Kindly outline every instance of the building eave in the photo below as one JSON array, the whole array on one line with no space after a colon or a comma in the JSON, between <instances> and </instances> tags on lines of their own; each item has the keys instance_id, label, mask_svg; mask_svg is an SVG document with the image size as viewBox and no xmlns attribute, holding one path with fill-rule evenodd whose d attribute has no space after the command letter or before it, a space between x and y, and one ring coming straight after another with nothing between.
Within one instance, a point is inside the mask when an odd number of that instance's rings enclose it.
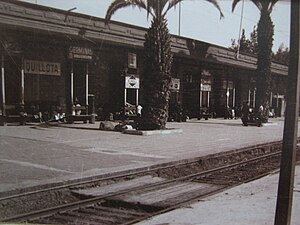
<instances>
[{"instance_id":1,"label":"building eave","mask_svg":"<svg viewBox=\"0 0 300 225\"><path fill-rule=\"evenodd\" d=\"M82 38L97 43L106 43L114 45L119 45L138 48L142 49L144 44L146 30L148 29L119 22L111 21L107 26L104 19L100 18L53 8L12 0L2 0L0 3L0 28L11 27L9 28L20 29L36 32L45 32L63 36L67 36L71 38ZM172 35L172 52L183 57L188 57L196 58L200 61L217 63L240 68L255 70L257 61L256 57L245 54L240 54L237 58L235 52L227 48L179 36ZM288 66L273 62L271 69L272 73L286 76L288 72ZM84 32L83 37L81 32Z\"/></svg>"}]
</instances>

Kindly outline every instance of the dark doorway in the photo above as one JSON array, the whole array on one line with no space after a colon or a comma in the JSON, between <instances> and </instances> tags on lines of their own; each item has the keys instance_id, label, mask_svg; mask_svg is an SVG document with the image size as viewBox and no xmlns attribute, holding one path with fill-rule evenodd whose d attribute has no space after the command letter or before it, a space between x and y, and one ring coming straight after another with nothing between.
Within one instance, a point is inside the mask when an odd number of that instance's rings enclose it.
<instances>
[{"instance_id":1,"label":"dark doorway","mask_svg":"<svg viewBox=\"0 0 300 225\"><path fill-rule=\"evenodd\" d=\"M80 105L85 106L86 104L86 67L87 67L85 62L74 62L73 67L73 71L74 75L73 76L74 80L73 84L74 90L74 99L73 99L75 102L75 98L77 100Z\"/></svg>"}]
</instances>

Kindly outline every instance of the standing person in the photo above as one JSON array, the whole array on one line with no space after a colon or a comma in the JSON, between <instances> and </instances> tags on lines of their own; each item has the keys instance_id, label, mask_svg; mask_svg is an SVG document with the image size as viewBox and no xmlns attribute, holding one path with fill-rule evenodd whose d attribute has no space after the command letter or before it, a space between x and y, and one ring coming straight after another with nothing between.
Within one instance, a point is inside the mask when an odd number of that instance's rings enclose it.
<instances>
[{"instance_id":1,"label":"standing person","mask_svg":"<svg viewBox=\"0 0 300 225\"><path fill-rule=\"evenodd\" d=\"M76 107L81 107L81 105L80 105L78 97L76 97L74 101L73 109L74 107L72 114L73 115L80 115L81 113L81 109L77 108L76 110Z\"/></svg>"},{"instance_id":2,"label":"standing person","mask_svg":"<svg viewBox=\"0 0 300 225\"><path fill-rule=\"evenodd\" d=\"M263 105L260 105L259 109L258 107L258 115L257 116L260 122L264 121L263 120L263 113L264 109Z\"/></svg>"},{"instance_id":3,"label":"standing person","mask_svg":"<svg viewBox=\"0 0 300 225\"><path fill-rule=\"evenodd\" d=\"M249 104L246 102L244 102L242 108L242 116L241 118L244 126L248 126L249 112Z\"/></svg>"},{"instance_id":4,"label":"standing person","mask_svg":"<svg viewBox=\"0 0 300 225\"><path fill-rule=\"evenodd\" d=\"M141 116L143 107L141 105L137 105L136 108L136 113L137 115L135 121L137 131L138 130L140 129L141 119L142 121Z\"/></svg>"},{"instance_id":5,"label":"standing person","mask_svg":"<svg viewBox=\"0 0 300 225\"><path fill-rule=\"evenodd\" d=\"M136 109L137 114L137 118L138 116L140 119L141 116L143 107L140 105L138 105Z\"/></svg>"}]
</instances>

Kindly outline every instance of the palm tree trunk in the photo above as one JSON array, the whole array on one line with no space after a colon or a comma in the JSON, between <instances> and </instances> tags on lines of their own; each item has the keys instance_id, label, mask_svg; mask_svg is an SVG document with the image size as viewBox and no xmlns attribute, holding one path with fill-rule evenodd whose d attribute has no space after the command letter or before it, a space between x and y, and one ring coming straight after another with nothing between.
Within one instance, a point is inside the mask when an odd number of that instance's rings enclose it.
<instances>
[{"instance_id":1,"label":"palm tree trunk","mask_svg":"<svg viewBox=\"0 0 300 225\"><path fill-rule=\"evenodd\" d=\"M145 54L145 59L144 71L142 79L142 85L144 96L144 108L140 128L145 130L160 129L165 129L168 116L169 101L170 93L169 86L171 78L171 73L170 75L172 61L171 48L171 41L166 19L162 16L158 18L153 18L151 26L145 36L144 50Z\"/></svg>"},{"instance_id":2,"label":"palm tree trunk","mask_svg":"<svg viewBox=\"0 0 300 225\"><path fill-rule=\"evenodd\" d=\"M256 82L257 86L256 107L263 106L264 110L263 111L263 122L268 122L268 116L270 108L271 82L271 58L273 42L274 26L270 16L270 13L266 10L262 10L260 19L258 25L258 55L257 59Z\"/></svg>"}]
</instances>

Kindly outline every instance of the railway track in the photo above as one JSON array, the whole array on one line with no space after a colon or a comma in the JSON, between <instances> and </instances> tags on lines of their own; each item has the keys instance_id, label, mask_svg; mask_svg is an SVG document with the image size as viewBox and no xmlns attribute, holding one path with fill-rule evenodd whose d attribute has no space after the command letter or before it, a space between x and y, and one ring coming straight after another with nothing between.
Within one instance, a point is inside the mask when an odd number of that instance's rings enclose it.
<instances>
[{"instance_id":1,"label":"railway track","mask_svg":"<svg viewBox=\"0 0 300 225\"><path fill-rule=\"evenodd\" d=\"M251 181L268 174L279 168L280 162L280 151L273 149L267 148L267 151L259 151L255 150L256 154L246 154L248 157L237 157L237 154L230 160L225 158L221 164L211 168L203 168L204 162L197 161L167 166L140 174L136 174L120 178L115 178L114 182L106 180L107 184L96 185L78 184L64 188L69 190L68 196L75 198L70 203L60 204L55 206L11 216L0 220L3 222L19 222L53 224L132 224L158 214L172 210L181 206L240 184ZM201 169L195 166L197 163L202 165ZM296 155L299 161L299 154Z\"/></svg>"}]
</instances>

